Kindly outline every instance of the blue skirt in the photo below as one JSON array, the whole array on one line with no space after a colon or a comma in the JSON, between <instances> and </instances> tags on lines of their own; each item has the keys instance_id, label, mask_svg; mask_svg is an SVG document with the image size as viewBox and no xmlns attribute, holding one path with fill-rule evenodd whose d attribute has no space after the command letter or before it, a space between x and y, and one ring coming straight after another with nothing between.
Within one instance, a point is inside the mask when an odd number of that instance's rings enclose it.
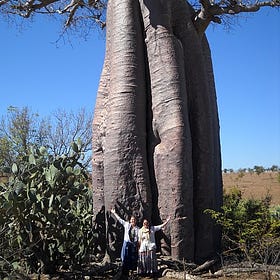
<instances>
[{"instance_id":1,"label":"blue skirt","mask_svg":"<svg viewBox=\"0 0 280 280\"><path fill-rule=\"evenodd\" d=\"M128 270L135 270L137 269L138 255L138 246L137 242L124 242L122 250L122 257L121 255L122 261L123 269Z\"/></svg>"}]
</instances>

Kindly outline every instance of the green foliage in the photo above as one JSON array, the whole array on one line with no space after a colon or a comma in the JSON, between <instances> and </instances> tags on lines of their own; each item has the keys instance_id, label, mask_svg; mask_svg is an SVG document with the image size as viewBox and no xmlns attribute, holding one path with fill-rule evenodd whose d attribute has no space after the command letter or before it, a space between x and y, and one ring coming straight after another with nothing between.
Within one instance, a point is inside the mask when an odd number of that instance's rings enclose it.
<instances>
[{"instance_id":1,"label":"green foliage","mask_svg":"<svg viewBox=\"0 0 280 280\"><path fill-rule=\"evenodd\" d=\"M20 161L29 151L30 146L37 147L45 146L48 150L49 153L55 156L60 155L70 155L71 150L70 146L72 142L81 139L82 141L80 149L84 154L83 164L90 168L91 156L91 145L92 137L91 133L92 115L87 113L85 109L81 109L76 112L67 112L63 110L58 110L52 113L50 117L46 118L41 118L38 114L34 113L27 107L20 108L14 107L9 107L6 115L0 116L0 171L3 171L3 167L8 167L12 165L12 163Z\"/></svg>"},{"instance_id":2,"label":"green foliage","mask_svg":"<svg viewBox=\"0 0 280 280\"><path fill-rule=\"evenodd\" d=\"M96 237L92 229L92 195L87 183L87 175L80 161L82 155L80 151L81 143L75 143L71 146L73 150L71 156L50 156L44 147L37 149L32 149L29 154L22 158L21 162L15 163L11 166L9 181L0 185L0 264L0 278L15 271L24 271L28 273L52 273L61 268L73 269L80 268L82 264L88 263L94 248Z\"/></svg>"},{"instance_id":3,"label":"green foliage","mask_svg":"<svg viewBox=\"0 0 280 280\"><path fill-rule=\"evenodd\" d=\"M257 174L258 175L259 175L265 171L265 168L262 166L254 166L254 170Z\"/></svg>"},{"instance_id":4,"label":"green foliage","mask_svg":"<svg viewBox=\"0 0 280 280\"><path fill-rule=\"evenodd\" d=\"M276 172L279 171L279 167L276 165L272 165L270 169L272 172Z\"/></svg>"},{"instance_id":5,"label":"green foliage","mask_svg":"<svg viewBox=\"0 0 280 280\"><path fill-rule=\"evenodd\" d=\"M273 217L274 218L279 220L280 222L280 205L276 205L278 206L271 207L270 212Z\"/></svg>"},{"instance_id":6,"label":"green foliage","mask_svg":"<svg viewBox=\"0 0 280 280\"><path fill-rule=\"evenodd\" d=\"M213 210L206 210L218 224L222 225L223 237L223 255L232 258L234 255L238 260L246 258L252 264L255 262L259 262L269 264L279 263L280 239L280 230L279 207L272 211L270 204L271 197L267 196L263 200L247 199L242 199L241 191L237 189L233 189L230 193L224 194L224 204L222 208L222 212L217 212Z\"/></svg>"},{"instance_id":7,"label":"green foliage","mask_svg":"<svg viewBox=\"0 0 280 280\"><path fill-rule=\"evenodd\" d=\"M0 122L0 159L1 167L4 166L6 167L19 160L28 153L29 148L31 145L39 147L45 143L47 138L49 128L47 124L44 123L44 121L40 120L38 114L32 113L27 107L19 108L10 106L7 110L7 114L2 116Z\"/></svg>"}]
</instances>

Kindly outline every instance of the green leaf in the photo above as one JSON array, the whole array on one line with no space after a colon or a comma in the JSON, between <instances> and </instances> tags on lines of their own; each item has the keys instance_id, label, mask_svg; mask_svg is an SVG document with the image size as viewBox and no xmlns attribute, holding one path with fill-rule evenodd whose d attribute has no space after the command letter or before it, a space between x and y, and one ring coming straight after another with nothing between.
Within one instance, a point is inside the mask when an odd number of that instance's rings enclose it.
<instances>
[{"instance_id":1,"label":"green leaf","mask_svg":"<svg viewBox=\"0 0 280 280\"><path fill-rule=\"evenodd\" d=\"M73 143L72 141L71 146L74 152L78 153L79 151L78 145L74 142Z\"/></svg>"},{"instance_id":2,"label":"green leaf","mask_svg":"<svg viewBox=\"0 0 280 280\"><path fill-rule=\"evenodd\" d=\"M18 167L16 163L13 163L12 167L12 171L15 175L18 171Z\"/></svg>"},{"instance_id":3,"label":"green leaf","mask_svg":"<svg viewBox=\"0 0 280 280\"><path fill-rule=\"evenodd\" d=\"M42 198L41 194L39 193L37 194L36 195L37 201L40 202Z\"/></svg>"},{"instance_id":4,"label":"green leaf","mask_svg":"<svg viewBox=\"0 0 280 280\"><path fill-rule=\"evenodd\" d=\"M52 187L54 185L55 179L59 171L56 167L52 164L49 169L45 172L45 176L46 180L51 184Z\"/></svg>"},{"instance_id":5,"label":"green leaf","mask_svg":"<svg viewBox=\"0 0 280 280\"><path fill-rule=\"evenodd\" d=\"M49 200L49 207L51 207L53 202L54 196L54 194L51 194L51 196Z\"/></svg>"},{"instance_id":6,"label":"green leaf","mask_svg":"<svg viewBox=\"0 0 280 280\"><path fill-rule=\"evenodd\" d=\"M36 165L36 163L35 156L32 154L30 154L29 157L29 163L35 165Z\"/></svg>"},{"instance_id":7,"label":"green leaf","mask_svg":"<svg viewBox=\"0 0 280 280\"><path fill-rule=\"evenodd\" d=\"M41 146L39 150L41 155L46 155L47 154L47 150L43 145L42 148Z\"/></svg>"},{"instance_id":8,"label":"green leaf","mask_svg":"<svg viewBox=\"0 0 280 280\"><path fill-rule=\"evenodd\" d=\"M74 168L74 175L79 176L81 173L81 169L80 168L76 168L75 170Z\"/></svg>"},{"instance_id":9,"label":"green leaf","mask_svg":"<svg viewBox=\"0 0 280 280\"><path fill-rule=\"evenodd\" d=\"M8 191L6 191L3 195L6 200L9 201L10 201L9 196L10 192Z\"/></svg>"},{"instance_id":10,"label":"green leaf","mask_svg":"<svg viewBox=\"0 0 280 280\"><path fill-rule=\"evenodd\" d=\"M62 244L58 247L58 251L61 253L64 253L65 251L65 249L63 245Z\"/></svg>"},{"instance_id":11,"label":"green leaf","mask_svg":"<svg viewBox=\"0 0 280 280\"><path fill-rule=\"evenodd\" d=\"M18 262L14 262L13 261L12 266L14 270L18 270L20 267L20 266Z\"/></svg>"},{"instance_id":12,"label":"green leaf","mask_svg":"<svg viewBox=\"0 0 280 280\"><path fill-rule=\"evenodd\" d=\"M66 173L68 174L72 174L73 172L73 168L70 166L69 165L66 169Z\"/></svg>"},{"instance_id":13,"label":"green leaf","mask_svg":"<svg viewBox=\"0 0 280 280\"><path fill-rule=\"evenodd\" d=\"M19 183L18 183L15 189L15 192L18 196L24 188L26 186L21 182Z\"/></svg>"}]
</instances>

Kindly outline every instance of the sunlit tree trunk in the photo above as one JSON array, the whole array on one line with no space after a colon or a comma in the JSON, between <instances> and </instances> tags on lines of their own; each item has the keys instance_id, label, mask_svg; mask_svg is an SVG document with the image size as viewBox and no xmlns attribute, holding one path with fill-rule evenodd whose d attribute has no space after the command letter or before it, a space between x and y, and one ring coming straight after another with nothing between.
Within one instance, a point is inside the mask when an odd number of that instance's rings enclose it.
<instances>
[{"instance_id":1,"label":"sunlit tree trunk","mask_svg":"<svg viewBox=\"0 0 280 280\"><path fill-rule=\"evenodd\" d=\"M107 36L105 60L98 93L93 126L93 180L95 228L107 241L107 247L101 245L99 249L113 257L118 255L122 236L108 213L113 206L125 218L132 214L136 216L141 224L143 217L150 219L154 225L171 216L172 220L161 237L160 248L164 254L170 254L176 259L201 262L214 257L220 246L220 231L203 211L208 208L218 210L222 203L222 191L220 157L219 128L215 89L210 50L205 36L197 33L192 21L193 17L192 8L183 0L109 0L107 14Z\"/></svg>"}]
</instances>

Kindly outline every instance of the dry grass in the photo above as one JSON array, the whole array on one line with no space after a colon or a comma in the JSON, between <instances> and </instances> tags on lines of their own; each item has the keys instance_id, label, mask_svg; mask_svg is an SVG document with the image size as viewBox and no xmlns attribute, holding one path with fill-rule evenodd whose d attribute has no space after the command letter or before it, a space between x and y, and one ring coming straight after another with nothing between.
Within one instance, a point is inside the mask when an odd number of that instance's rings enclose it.
<instances>
[{"instance_id":1,"label":"dry grass","mask_svg":"<svg viewBox=\"0 0 280 280\"><path fill-rule=\"evenodd\" d=\"M279 172L264 172L257 175L257 173L249 173L236 172L232 173L223 173L223 178L224 190L226 191L236 187L241 190L243 198L247 198L262 199L268 194L272 197L271 205L280 205L280 184L279 179L280 177Z\"/></svg>"}]
</instances>

